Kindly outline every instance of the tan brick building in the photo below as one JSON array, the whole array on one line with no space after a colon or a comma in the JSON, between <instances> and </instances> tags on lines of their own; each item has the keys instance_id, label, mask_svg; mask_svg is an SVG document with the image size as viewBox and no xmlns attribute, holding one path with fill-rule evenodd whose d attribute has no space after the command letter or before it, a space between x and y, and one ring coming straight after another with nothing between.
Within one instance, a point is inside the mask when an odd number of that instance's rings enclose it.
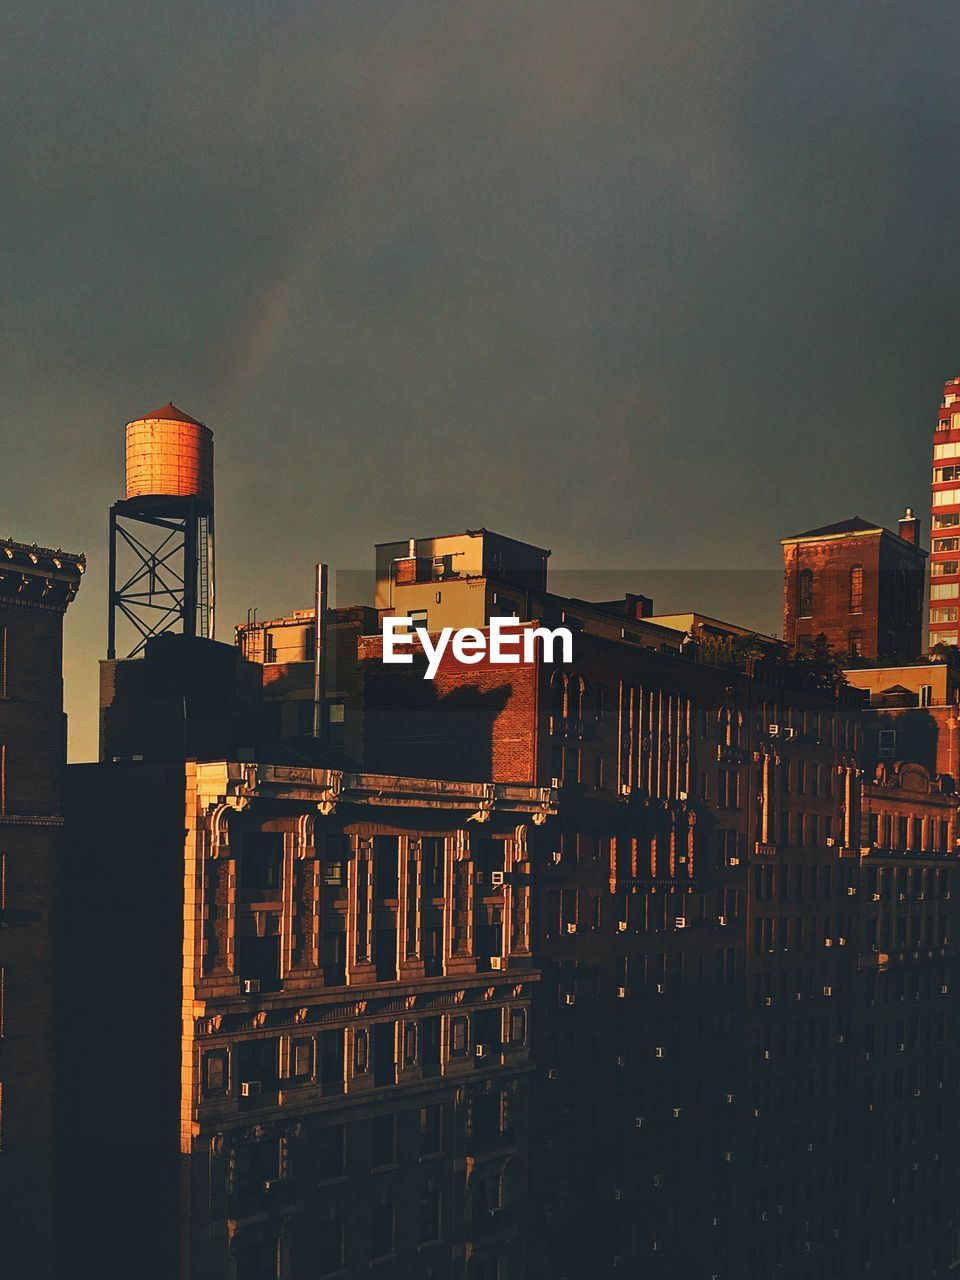
<instances>
[{"instance_id":1,"label":"tan brick building","mask_svg":"<svg viewBox=\"0 0 960 1280\"><path fill-rule=\"evenodd\" d=\"M70 1234L76 1259L103 1275L127 1275L131 1257L138 1276L228 1280L359 1275L373 1265L384 1277L523 1277L526 1273L531 1000L538 978L531 947L530 858L552 801L542 789L401 778L305 767L213 761L180 765L79 766L70 772L73 850L83 870L71 884L93 973L107 971L119 950L134 1008L122 1011L124 1069L110 1069L113 1008L81 1013L75 1029L91 1048L70 1083L76 1110L70 1151L79 1190ZM105 1240L94 1205L106 1195L116 1218ZM98 953L87 931L111 940ZM105 809L121 820L104 832Z\"/></svg>"}]
</instances>

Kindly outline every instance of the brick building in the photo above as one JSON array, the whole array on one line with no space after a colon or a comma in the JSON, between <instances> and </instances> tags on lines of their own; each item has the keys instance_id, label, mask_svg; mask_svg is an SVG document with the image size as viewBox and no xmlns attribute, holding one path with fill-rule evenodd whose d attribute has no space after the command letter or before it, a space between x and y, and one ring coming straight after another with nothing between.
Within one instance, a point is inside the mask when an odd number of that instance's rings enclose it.
<instances>
[{"instance_id":1,"label":"brick building","mask_svg":"<svg viewBox=\"0 0 960 1280\"><path fill-rule=\"evenodd\" d=\"M784 539L784 640L795 649L811 644L821 634L837 654L856 659L905 662L919 658L922 644L921 604L923 595L925 552L919 547L919 522L909 508L898 526L897 535L858 516Z\"/></svg>"},{"instance_id":2,"label":"brick building","mask_svg":"<svg viewBox=\"0 0 960 1280\"><path fill-rule=\"evenodd\" d=\"M71 915L64 948L90 984L113 984L118 1001L75 1005L64 1027L65 1042L86 1045L70 1076L67 1184L73 1187L67 1232L76 1266L104 1276L127 1276L133 1258L138 1276L203 1280L288 1280L366 1274L439 1280L520 1280L526 1274L531 1001L538 977L531 946L530 863L552 801L543 788L421 779L272 762L255 743L249 761L152 759L71 768L69 782ZM111 1231L104 1235L100 1205L111 1205ZM187 673L195 661L196 640L185 651ZM127 683L115 665L109 688ZM124 716L110 722L126 735Z\"/></svg>"},{"instance_id":3,"label":"brick building","mask_svg":"<svg viewBox=\"0 0 960 1280\"><path fill-rule=\"evenodd\" d=\"M934 769L899 767L860 777L881 739L863 694L742 628L693 614L658 619L645 596L588 603L548 592L543 551L484 531L388 546L378 563L378 609L329 610L317 686L316 609L238 628L239 650L178 638L149 642L142 660L104 665L103 764L71 770L73 911L65 952L105 982L123 954L124 1064L114 1057L116 1004L76 1005L66 1039L97 1046L72 1074L71 1183L99 1171L74 1201L70 1233L77 1257L115 1275L136 1255L141 1274L225 1280L291 1280L383 1274L402 1280L567 1280L628 1274L732 1280L931 1280L952 1265L958 1163L939 1135L954 1122L949 1082L958 1080L953 882L958 871L953 791ZM446 655L434 681L424 681L422 654L409 666L384 666L378 618L394 611L426 626L485 626L492 615L574 631L573 662L465 666ZM117 1214L112 1256L105 1258L96 1210L105 1185ZM950 664L938 663L917 703L951 699ZM899 847L900 814L922 818L918 846ZM891 687L875 666L858 673L889 699ZM321 692L320 740L308 732Z\"/></svg>"},{"instance_id":4,"label":"brick building","mask_svg":"<svg viewBox=\"0 0 960 1280\"><path fill-rule=\"evenodd\" d=\"M613 1276L642 1267L644 1274L747 1276L843 1276L855 1210L839 1195L848 1174L846 1114L853 1090L843 1045L856 1024L856 891L859 861L859 699L848 693L804 688L784 665L757 659L740 671L703 664L682 653L591 633L591 608L566 601L563 618L578 626L574 665L560 670L442 666L429 696L416 668L384 668L378 660L379 639L364 639L367 753L383 767L408 754L423 762L446 701L465 701L468 687L491 706L489 714L450 720L447 769L492 770L492 777L558 786L557 817L546 826L551 845L536 881L536 952L545 974L534 1000L531 1277ZM795 1175L791 1156L800 1128L816 1155ZM826 1081L808 1096L806 1080Z\"/></svg>"},{"instance_id":5,"label":"brick building","mask_svg":"<svg viewBox=\"0 0 960 1280\"><path fill-rule=\"evenodd\" d=\"M953 1007L955 926L948 886L956 868L955 849L929 844L942 830L929 814L923 849L910 855L926 879L922 898L892 917L881 867L902 855L872 847L860 810L864 715L861 693L815 679L744 629L690 615L658 619L644 596L590 604L511 584L504 565L460 574L398 543L401 565L380 569L382 611L409 614L421 625L484 625L494 613L575 630L575 661L570 667L461 665L446 657L432 683L422 680L422 665L384 667L378 635L358 640L365 767L555 788L558 812L542 828L542 857L531 862L535 959L544 972L532 1005L530 1280L625 1274L846 1280L858 1274L904 1280L917 1256L915 1279L947 1272L957 1198L956 1165L936 1135L953 1114L942 1094L957 1072ZM952 804L947 789L933 785L920 797L912 775L898 779L894 803L941 813ZM729 637L729 647L692 644L685 636ZM897 953L880 950L889 927L904 943ZM880 805L885 778L870 787L871 805ZM902 635L920 634L905 614Z\"/></svg>"},{"instance_id":6,"label":"brick building","mask_svg":"<svg viewBox=\"0 0 960 1280\"><path fill-rule=\"evenodd\" d=\"M56 1072L54 1046L56 991L54 981L54 942L58 919L57 868L61 853L61 787L67 749L62 687L62 636L64 612L77 593L84 567L83 557L9 541L0 542L0 1269L6 1275L51 1278L54 1274Z\"/></svg>"}]
</instances>

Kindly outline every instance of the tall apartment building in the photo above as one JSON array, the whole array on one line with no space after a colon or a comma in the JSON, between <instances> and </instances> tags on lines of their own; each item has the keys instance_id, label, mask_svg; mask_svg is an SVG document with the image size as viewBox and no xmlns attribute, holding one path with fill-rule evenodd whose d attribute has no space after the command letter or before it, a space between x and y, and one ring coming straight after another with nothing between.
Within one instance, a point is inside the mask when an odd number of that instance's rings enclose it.
<instances>
[{"instance_id":1,"label":"tall apartment building","mask_svg":"<svg viewBox=\"0 0 960 1280\"><path fill-rule=\"evenodd\" d=\"M933 435L933 450L929 636L930 648L937 644L956 645L958 640L960 601L960 376L946 381Z\"/></svg>"},{"instance_id":2,"label":"tall apartment building","mask_svg":"<svg viewBox=\"0 0 960 1280\"><path fill-rule=\"evenodd\" d=\"M783 539L784 569L784 639L792 648L802 648L823 635L838 656L860 661L907 662L919 657L922 645L921 611L926 553L919 547L919 522L908 507L895 534L858 516Z\"/></svg>"},{"instance_id":3,"label":"tall apartment building","mask_svg":"<svg viewBox=\"0 0 960 1280\"><path fill-rule=\"evenodd\" d=\"M84 1044L70 1071L67 1185L71 1190L68 1237L75 1266L92 1274L200 1280L300 1280L375 1274L406 1280L521 1280L526 1275L531 1007L538 976L532 949L531 864L552 805L549 789L376 774L273 761L252 720L211 717L210 705L198 708L203 726L249 742L245 757L186 760L169 751L165 712L153 717L157 739L140 738L131 761L129 721L112 692L131 685L140 691L151 672L151 647L172 645L183 654L182 681L192 681L203 649L222 659L212 642L160 637L134 662L108 665L111 712L103 745L108 762L70 770L69 916L64 952L88 989L113 990L112 1000L76 1001L64 1025L65 1044ZM169 650L161 709L178 705Z\"/></svg>"},{"instance_id":4,"label":"tall apartment building","mask_svg":"<svg viewBox=\"0 0 960 1280\"><path fill-rule=\"evenodd\" d=\"M54 1248L56 1108L54 942L59 921L56 877L61 849L61 787L66 758L66 730L62 686L62 637L64 612L77 593L84 569L84 557L6 540L0 543L0 1269L5 1275L50 1278L55 1274Z\"/></svg>"}]
</instances>

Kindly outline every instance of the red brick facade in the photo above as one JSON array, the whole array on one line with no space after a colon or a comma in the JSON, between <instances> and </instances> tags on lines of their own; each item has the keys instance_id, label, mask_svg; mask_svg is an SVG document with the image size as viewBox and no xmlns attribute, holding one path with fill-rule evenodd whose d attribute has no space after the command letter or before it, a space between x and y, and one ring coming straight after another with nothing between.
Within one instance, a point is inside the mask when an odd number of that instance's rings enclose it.
<instances>
[{"instance_id":1,"label":"red brick facade","mask_svg":"<svg viewBox=\"0 0 960 1280\"><path fill-rule=\"evenodd\" d=\"M858 518L784 540L784 638L791 647L802 647L823 635L838 656L857 660L912 661L921 651L924 553L913 543Z\"/></svg>"}]
</instances>

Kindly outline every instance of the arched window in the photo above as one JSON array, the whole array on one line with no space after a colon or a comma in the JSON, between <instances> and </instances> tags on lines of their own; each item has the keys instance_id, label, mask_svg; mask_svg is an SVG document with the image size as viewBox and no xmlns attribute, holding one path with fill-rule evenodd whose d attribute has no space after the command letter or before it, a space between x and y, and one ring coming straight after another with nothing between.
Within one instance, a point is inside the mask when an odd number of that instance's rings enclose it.
<instances>
[{"instance_id":1,"label":"arched window","mask_svg":"<svg viewBox=\"0 0 960 1280\"><path fill-rule=\"evenodd\" d=\"M802 569L798 577L798 612L800 617L804 618L813 617L813 572L809 569Z\"/></svg>"},{"instance_id":2,"label":"arched window","mask_svg":"<svg viewBox=\"0 0 960 1280\"><path fill-rule=\"evenodd\" d=\"M565 708L565 678L562 672L555 670L551 676L550 687L550 715L556 721L563 720Z\"/></svg>"},{"instance_id":3,"label":"arched window","mask_svg":"<svg viewBox=\"0 0 960 1280\"><path fill-rule=\"evenodd\" d=\"M849 583L849 612L858 613L862 612L863 598L863 565L855 565L850 568Z\"/></svg>"},{"instance_id":4,"label":"arched window","mask_svg":"<svg viewBox=\"0 0 960 1280\"><path fill-rule=\"evenodd\" d=\"M567 713L570 719L578 721L582 719L582 712L583 702L586 686L581 676L571 676L568 683L567 694Z\"/></svg>"}]
</instances>

